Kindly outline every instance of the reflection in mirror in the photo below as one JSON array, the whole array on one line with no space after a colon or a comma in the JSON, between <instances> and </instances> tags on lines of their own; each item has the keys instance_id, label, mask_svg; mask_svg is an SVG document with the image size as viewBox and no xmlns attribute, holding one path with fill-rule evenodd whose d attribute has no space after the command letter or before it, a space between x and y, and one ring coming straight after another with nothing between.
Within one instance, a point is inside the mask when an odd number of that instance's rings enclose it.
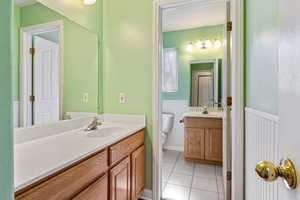
<instances>
[{"instance_id":1,"label":"reflection in mirror","mask_svg":"<svg viewBox=\"0 0 300 200\"><path fill-rule=\"evenodd\" d=\"M191 87L190 106L195 107L199 107L203 106L210 107L217 107L221 106L222 94L222 66L221 68L222 63L222 59L212 59L209 60L192 61L190 65L191 67L190 72L191 70Z\"/></svg>"},{"instance_id":2,"label":"reflection in mirror","mask_svg":"<svg viewBox=\"0 0 300 200\"><path fill-rule=\"evenodd\" d=\"M20 54L15 56L14 85L14 99L15 127L26 127L34 125L46 124L70 118L70 112L75 112L98 113L98 107L98 36L80 25L39 3L14 8L15 34L15 46L20 49Z\"/></svg>"}]
</instances>

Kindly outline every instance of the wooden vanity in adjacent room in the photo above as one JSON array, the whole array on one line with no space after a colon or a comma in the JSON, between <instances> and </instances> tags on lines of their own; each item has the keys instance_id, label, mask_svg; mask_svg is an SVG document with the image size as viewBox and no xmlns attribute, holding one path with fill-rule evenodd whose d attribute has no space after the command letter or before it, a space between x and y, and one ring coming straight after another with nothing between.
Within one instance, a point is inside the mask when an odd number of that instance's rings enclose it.
<instances>
[{"instance_id":1,"label":"wooden vanity in adjacent room","mask_svg":"<svg viewBox=\"0 0 300 200\"><path fill-rule=\"evenodd\" d=\"M223 143L222 145L223 137L222 125L223 126L222 118L215 117L211 117L199 116L199 117L191 115L186 115L184 118L184 153L185 159L190 161L218 165L222 165L222 159Z\"/></svg>"},{"instance_id":2,"label":"wooden vanity in adjacent room","mask_svg":"<svg viewBox=\"0 0 300 200\"><path fill-rule=\"evenodd\" d=\"M16 192L16 200L90 200L136 200L142 195L144 188L144 176L145 162L144 131L141 130L87 157L82 159L71 165L32 184L29 186Z\"/></svg>"}]
</instances>

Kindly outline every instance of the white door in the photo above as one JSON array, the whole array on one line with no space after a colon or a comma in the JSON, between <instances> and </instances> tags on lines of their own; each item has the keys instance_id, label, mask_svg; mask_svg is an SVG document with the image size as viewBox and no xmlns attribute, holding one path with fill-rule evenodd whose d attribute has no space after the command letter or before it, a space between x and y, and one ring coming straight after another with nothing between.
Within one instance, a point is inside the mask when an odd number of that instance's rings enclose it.
<instances>
[{"instance_id":1,"label":"white door","mask_svg":"<svg viewBox=\"0 0 300 200\"><path fill-rule=\"evenodd\" d=\"M210 75L198 75L198 95L198 106L202 106L213 107L213 78L212 74L208 74Z\"/></svg>"},{"instance_id":2,"label":"white door","mask_svg":"<svg viewBox=\"0 0 300 200\"><path fill-rule=\"evenodd\" d=\"M33 64L33 92L35 99L33 109L33 114L34 124L43 124L59 120L59 57L59 46L58 44L34 35L34 42L35 54Z\"/></svg>"},{"instance_id":3,"label":"white door","mask_svg":"<svg viewBox=\"0 0 300 200\"><path fill-rule=\"evenodd\" d=\"M246 113L248 121L245 128L252 134L246 135L246 200L250 200L254 199L261 200L300 200L300 189L299 185L300 165L300 64L300 20L299 22L300 14L299 10L300 6L300 1L284 0L279 0L279 33L278 60L279 64L278 79L279 98L278 105L278 117L267 114L263 114L249 109ZM288 158L294 163L298 176L298 186L294 189L288 189L283 182L281 177L271 182L265 182L256 175L253 170L256 162L263 160L270 162L277 166L281 165L279 160ZM251 146L255 148L248 151Z\"/></svg>"},{"instance_id":4,"label":"white door","mask_svg":"<svg viewBox=\"0 0 300 200\"><path fill-rule=\"evenodd\" d=\"M213 74L212 72L200 70L197 70L192 72L192 106L204 106L211 107L214 105L213 98L214 89L213 86L214 85Z\"/></svg>"},{"instance_id":5,"label":"white door","mask_svg":"<svg viewBox=\"0 0 300 200\"><path fill-rule=\"evenodd\" d=\"M279 22L280 26L279 53L279 143L278 141L279 149L279 158L288 158L292 160L298 173L298 187L294 190L288 190L284 187L283 183L279 183L279 191L278 199L283 200L300 200L300 189L299 185L300 167L300 19L300 1L288 0L279 0Z\"/></svg>"}]
</instances>

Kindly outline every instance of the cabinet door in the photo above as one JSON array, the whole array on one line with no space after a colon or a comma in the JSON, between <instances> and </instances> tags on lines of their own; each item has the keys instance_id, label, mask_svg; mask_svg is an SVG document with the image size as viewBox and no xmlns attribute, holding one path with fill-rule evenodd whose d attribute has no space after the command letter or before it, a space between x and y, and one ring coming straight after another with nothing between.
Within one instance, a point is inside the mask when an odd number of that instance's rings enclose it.
<instances>
[{"instance_id":1,"label":"cabinet door","mask_svg":"<svg viewBox=\"0 0 300 200\"><path fill-rule=\"evenodd\" d=\"M113 168L110 172L110 199L113 200L130 200L130 193L131 189L130 184L130 179L131 175L130 168L131 170L130 161L130 157L126 157L126 158Z\"/></svg>"},{"instance_id":2,"label":"cabinet door","mask_svg":"<svg viewBox=\"0 0 300 200\"><path fill-rule=\"evenodd\" d=\"M145 149L144 145L142 146L134 152L132 153L131 158L131 163L132 171L131 169L132 174L131 179L131 186L132 192L131 190L132 200L136 200L142 195L144 188L145 174L144 176L145 166Z\"/></svg>"},{"instance_id":3,"label":"cabinet door","mask_svg":"<svg viewBox=\"0 0 300 200\"><path fill-rule=\"evenodd\" d=\"M199 128L185 128L185 139L184 154L186 159L196 159L203 160L205 156L205 129Z\"/></svg>"},{"instance_id":4,"label":"cabinet door","mask_svg":"<svg viewBox=\"0 0 300 200\"><path fill-rule=\"evenodd\" d=\"M211 128L209 129L205 129L205 158L206 160L222 162L222 129L217 128L215 129Z\"/></svg>"},{"instance_id":5,"label":"cabinet door","mask_svg":"<svg viewBox=\"0 0 300 200\"><path fill-rule=\"evenodd\" d=\"M72 199L75 200L108 200L108 176L106 173L104 176L92 184L86 189L74 198Z\"/></svg>"}]
</instances>

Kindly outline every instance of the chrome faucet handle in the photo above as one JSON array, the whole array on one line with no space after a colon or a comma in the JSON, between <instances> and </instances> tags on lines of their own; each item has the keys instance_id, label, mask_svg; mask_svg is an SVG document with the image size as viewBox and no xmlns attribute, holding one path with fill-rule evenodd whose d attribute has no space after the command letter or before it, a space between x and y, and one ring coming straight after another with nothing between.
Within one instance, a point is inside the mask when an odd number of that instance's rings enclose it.
<instances>
[{"instance_id":1,"label":"chrome faucet handle","mask_svg":"<svg viewBox=\"0 0 300 200\"><path fill-rule=\"evenodd\" d=\"M203 109L202 113L204 114L208 114L208 110L207 106L203 105L205 106L199 106Z\"/></svg>"},{"instance_id":2,"label":"chrome faucet handle","mask_svg":"<svg viewBox=\"0 0 300 200\"><path fill-rule=\"evenodd\" d=\"M91 123L90 121L90 123L85 129L85 131L87 131L95 130L99 127L96 127L102 125L102 122L99 121L98 117L95 117Z\"/></svg>"},{"instance_id":3,"label":"chrome faucet handle","mask_svg":"<svg viewBox=\"0 0 300 200\"><path fill-rule=\"evenodd\" d=\"M92 123L99 125L102 125L103 122L99 120L101 119L97 117L94 117L94 119Z\"/></svg>"}]
</instances>

